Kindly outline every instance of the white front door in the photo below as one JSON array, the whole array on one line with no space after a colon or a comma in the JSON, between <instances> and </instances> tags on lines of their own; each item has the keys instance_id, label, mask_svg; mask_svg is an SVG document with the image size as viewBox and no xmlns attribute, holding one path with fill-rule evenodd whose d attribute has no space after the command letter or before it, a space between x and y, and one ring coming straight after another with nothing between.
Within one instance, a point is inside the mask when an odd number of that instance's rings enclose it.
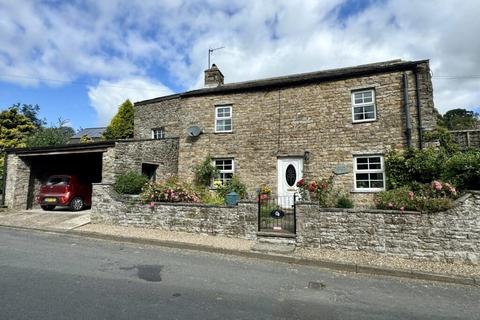
<instances>
[{"instance_id":1,"label":"white front door","mask_svg":"<svg viewBox=\"0 0 480 320\"><path fill-rule=\"evenodd\" d=\"M298 193L298 189L296 185L299 180L303 178L303 158L279 158L277 163L278 177L277 179L278 183L278 204L283 207L289 207L293 205L293 194Z\"/></svg>"}]
</instances>

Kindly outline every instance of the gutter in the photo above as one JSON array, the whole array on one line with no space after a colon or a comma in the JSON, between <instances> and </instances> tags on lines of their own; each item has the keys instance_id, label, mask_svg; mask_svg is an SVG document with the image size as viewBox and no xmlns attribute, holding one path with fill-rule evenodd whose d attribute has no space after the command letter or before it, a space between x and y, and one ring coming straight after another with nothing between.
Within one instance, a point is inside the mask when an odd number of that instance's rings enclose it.
<instances>
[{"instance_id":1,"label":"gutter","mask_svg":"<svg viewBox=\"0 0 480 320\"><path fill-rule=\"evenodd\" d=\"M416 101L417 116L418 126L418 133L419 145L419 149L423 149L423 131L424 129L422 123L421 105L419 87L419 81L418 68L416 65L413 70L415 77L415 81Z\"/></svg>"},{"instance_id":2,"label":"gutter","mask_svg":"<svg viewBox=\"0 0 480 320\"><path fill-rule=\"evenodd\" d=\"M406 73L407 72L403 72L403 82L404 86L403 87L404 109L406 121L406 129L405 134L406 132L407 147L411 149L412 139L412 130L411 119L409 109L409 105L408 101L409 97L408 92L408 77Z\"/></svg>"}]
</instances>

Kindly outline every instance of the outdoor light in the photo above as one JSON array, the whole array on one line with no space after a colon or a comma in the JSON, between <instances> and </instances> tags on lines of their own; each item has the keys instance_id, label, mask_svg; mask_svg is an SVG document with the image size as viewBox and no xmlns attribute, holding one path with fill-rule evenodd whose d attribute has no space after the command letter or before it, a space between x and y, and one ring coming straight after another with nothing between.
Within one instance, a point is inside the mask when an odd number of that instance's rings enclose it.
<instances>
[{"instance_id":1,"label":"outdoor light","mask_svg":"<svg viewBox=\"0 0 480 320\"><path fill-rule=\"evenodd\" d=\"M309 151L305 151L304 154L304 160L307 161L310 159L310 152Z\"/></svg>"}]
</instances>

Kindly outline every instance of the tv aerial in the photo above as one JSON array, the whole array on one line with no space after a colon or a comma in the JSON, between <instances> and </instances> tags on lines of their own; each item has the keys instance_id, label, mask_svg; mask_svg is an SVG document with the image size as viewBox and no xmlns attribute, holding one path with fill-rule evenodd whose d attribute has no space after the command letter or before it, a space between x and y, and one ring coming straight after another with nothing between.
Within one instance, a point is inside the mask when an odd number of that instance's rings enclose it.
<instances>
[{"instance_id":1,"label":"tv aerial","mask_svg":"<svg viewBox=\"0 0 480 320\"><path fill-rule=\"evenodd\" d=\"M223 45L222 47L214 48L209 48L208 51L208 68L212 67L211 66L210 59L211 61L211 54L215 51L225 48Z\"/></svg>"}]
</instances>

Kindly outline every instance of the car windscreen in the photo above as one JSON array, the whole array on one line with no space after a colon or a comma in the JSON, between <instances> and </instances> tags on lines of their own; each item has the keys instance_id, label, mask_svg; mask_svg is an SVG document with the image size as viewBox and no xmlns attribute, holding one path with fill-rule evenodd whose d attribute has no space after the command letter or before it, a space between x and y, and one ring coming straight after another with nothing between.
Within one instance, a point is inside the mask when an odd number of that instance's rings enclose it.
<instances>
[{"instance_id":1,"label":"car windscreen","mask_svg":"<svg viewBox=\"0 0 480 320\"><path fill-rule=\"evenodd\" d=\"M60 177L52 177L48 180L47 184L50 185L67 184L69 183L70 178L66 176L62 176Z\"/></svg>"}]
</instances>

